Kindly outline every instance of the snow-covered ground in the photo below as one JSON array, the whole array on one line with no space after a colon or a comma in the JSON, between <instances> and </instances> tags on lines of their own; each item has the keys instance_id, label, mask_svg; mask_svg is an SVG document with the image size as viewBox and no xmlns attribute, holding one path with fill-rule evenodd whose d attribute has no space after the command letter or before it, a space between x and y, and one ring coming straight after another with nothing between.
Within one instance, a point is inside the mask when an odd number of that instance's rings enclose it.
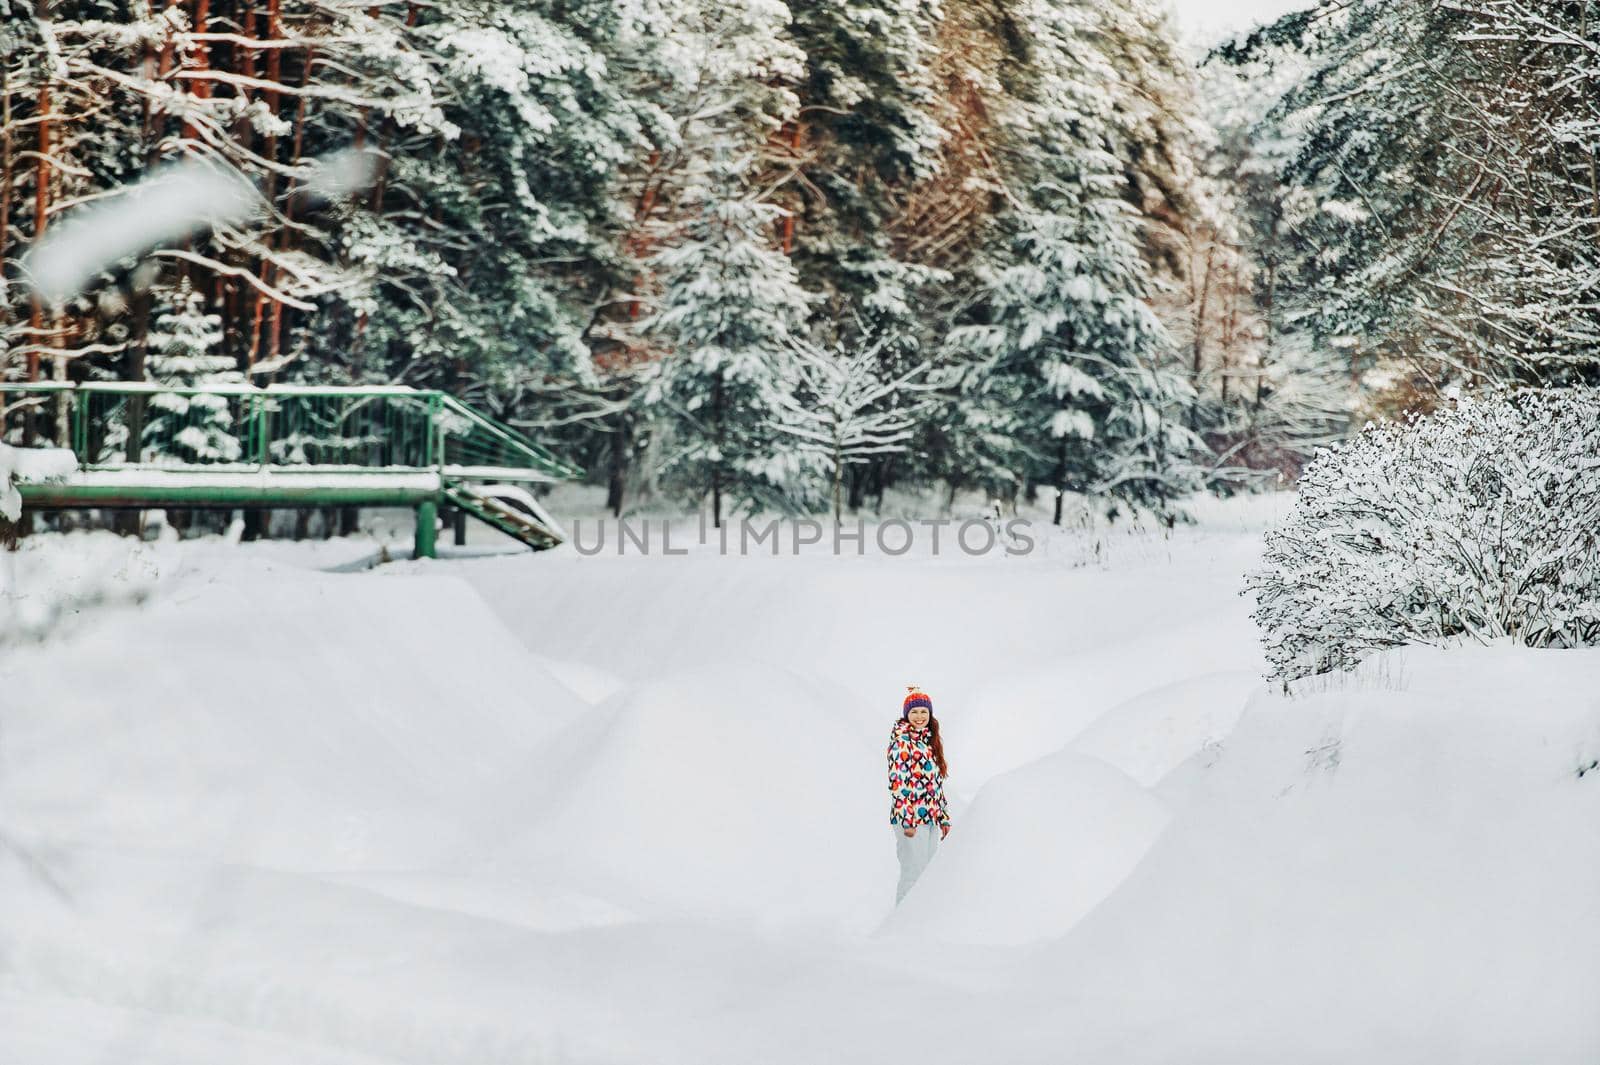
<instances>
[{"instance_id":1,"label":"snow-covered ground","mask_svg":"<svg viewBox=\"0 0 1600 1065\"><path fill-rule=\"evenodd\" d=\"M1484 648L1396 652L1354 676L1308 682L1291 699L1266 688L1240 580L1282 499L1207 505L1198 528L1079 530L1045 537L1030 555L729 555L695 543L685 556L555 552L389 564L366 572L326 572L365 555L372 541L312 545L145 544L128 564L141 593L97 598L43 641L0 638L0 1055L7 1065L107 1062L374 1063L1058 1063L1594 1063L1600 1045L1600 653ZM899 911L882 755L905 684L931 691L951 760L954 831ZM36 537L12 587L50 588L64 579L63 547L110 567L108 540Z\"/></svg>"}]
</instances>

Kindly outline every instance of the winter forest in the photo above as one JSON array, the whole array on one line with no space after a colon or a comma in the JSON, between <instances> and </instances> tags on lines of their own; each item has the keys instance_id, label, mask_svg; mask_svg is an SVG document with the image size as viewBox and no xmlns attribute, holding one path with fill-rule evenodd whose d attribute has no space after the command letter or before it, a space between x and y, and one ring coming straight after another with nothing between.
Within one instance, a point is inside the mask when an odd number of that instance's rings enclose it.
<instances>
[{"instance_id":1,"label":"winter forest","mask_svg":"<svg viewBox=\"0 0 1600 1065\"><path fill-rule=\"evenodd\" d=\"M1174 498L1292 480L1308 457L1370 419L1436 407L1453 389L1600 384L1600 11L1592 0L1329 0L1201 55L1182 44L1158 0L856 0L722 4L692 0L376 3L336 0L0 0L0 233L4 246L0 371L7 380L397 384L445 388L582 464L619 514L642 492L729 511L857 509L892 485L977 489L1011 504L1080 492L1165 509ZM187 157L242 174L262 195L266 210L106 271L64 305L37 297L27 283L27 251L56 225L165 164ZM373 177L357 195L320 204L304 195L319 159L350 148L370 155ZM197 447L223 460L238 449L224 417Z\"/></svg>"},{"instance_id":2,"label":"winter forest","mask_svg":"<svg viewBox=\"0 0 1600 1065\"><path fill-rule=\"evenodd\" d=\"M1600 22L1600 0L687 0L0 0L0 1064L122 1065L1593 1065L1600 1060Z\"/></svg>"}]
</instances>

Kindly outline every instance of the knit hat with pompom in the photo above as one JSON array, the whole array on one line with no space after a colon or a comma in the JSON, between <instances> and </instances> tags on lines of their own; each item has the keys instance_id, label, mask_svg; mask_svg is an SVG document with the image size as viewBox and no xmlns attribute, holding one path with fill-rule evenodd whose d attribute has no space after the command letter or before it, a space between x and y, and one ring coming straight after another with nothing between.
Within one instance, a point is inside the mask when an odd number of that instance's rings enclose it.
<instances>
[{"instance_id":1,"label":"knit hat with pompom","mask_svg":"<svg viewBox=\"0 0 1600 1065\"><path fill-rule=\"evenodd\" d=\"M914 685L910 685L908 689L908 694L904 701L902 711L902 719L907 718L911 710L917 707L927 708L931 716L933 708L931 698Z\"/></svg>"}]
</instances>

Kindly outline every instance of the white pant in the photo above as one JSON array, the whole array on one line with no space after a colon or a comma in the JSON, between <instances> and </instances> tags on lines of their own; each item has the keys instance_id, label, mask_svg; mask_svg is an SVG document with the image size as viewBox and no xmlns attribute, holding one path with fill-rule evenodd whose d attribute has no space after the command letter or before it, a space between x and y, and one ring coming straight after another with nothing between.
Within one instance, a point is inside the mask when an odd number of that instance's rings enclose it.
<instances>
[{"instance_id":1,"label":"white pant","mask_svg":"<svg viewBox=\"0 0 1600 1065\"><path fill-rule=\"evenodd\" d=\"M896 840L896 855L899 861L900 871L896 897L897 906L906 895L932 859L940 842L941 830L937 824L921 824L915 826L915 835L908 839L904 833L904 825L892 824Z\"/></svg>"}]
</instances>

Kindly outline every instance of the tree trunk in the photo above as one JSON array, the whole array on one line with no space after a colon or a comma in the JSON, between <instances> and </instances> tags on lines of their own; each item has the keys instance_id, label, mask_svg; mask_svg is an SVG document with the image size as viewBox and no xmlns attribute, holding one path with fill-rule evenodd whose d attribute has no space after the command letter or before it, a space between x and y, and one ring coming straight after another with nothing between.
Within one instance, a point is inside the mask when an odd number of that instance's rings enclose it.
<instances>
[{"instance_id":1,"label":"tree trunk","mask_svg":"<svg viewBox=\"0 0 1600 1065\"><path fill-rule=\"evenodd\" d=\"M294 123L294 133L288 165L299 166L303 155L308 96L305 92L311 80L315 57L315 49L308 49L304 61ZM281 351L286 319L293 311L274 299L270 310L267 341L267 358L276 359ZM291 222L295 220L295 183L291 181L289 189L290 195L284 207L285 217ZM288 250L292 229L284 225L279 231L276 243L280 250ZM377 213L382 193L375 187L373 209ZM276 81L276 70L269 58L269 70L273 70ZM277 93L273 92L273 107L277 105ZM274 13L280 0L273 0ZM273 32L282 32L275 24ZM376 17L376 9L371 13Z\"/></svg>"},{"instance_id":2,"label":"tree trunk","mask_svg":"<svg viewBox=\"0 0 1600 1065\"><path fill-rule=\"evenodd\" d=\"M151 286L136 289L131 293L129 339L124 369L125 380L140 381L144 380L155 278L151 278ZM146 167L153 167L157 164L159 137L156 130L156 114L150 94L141 93L141 138ZM171 52L170 42L164 45L159 56L146 41L141 54L140 72L143 77L154 80L165 75ZM131 460L137 453L137 445L143 429L144 397L131 394L127 408L129 436L128 452Z\"/></svg>"},{"instance_id":3,"label":"tree trunk","mask_svg":"<svg viewBox=\"0 0 1600 1065\"><path fill-rule=\"evenodd\" d=\"M208 31L210 0L196 0L192 31L194 35L205 35ZM210 43L202 39L196 42L195 61L194 67L196 71L207 71L210 67ZM211 92L211 81L202 77L190 81L188 88L190 93L200 99L210 98ZM183 136L187 139L194 139L198 132L186 121L183 127Z\"/></svg>"},{"instance_id":4,"label":"tree trunk","mask_svg":"<svg viewBox=\"0 0 1600 1065\"><path fill-rule=\"evenodd\" d=\"M1254 402L1253 416L1258 419L1264 400L1264 392L1268 369L1272 366L1275 337L1275 323L1274 310L1277 267L1276 256L1268 259L1267 270L1267 289L1264 301L1264 343L1261 364L1258 370Z\"/></svg>"},{"instance_id":5,"label":"tree trunk","mask_svg":"<svg viewBox=\"0 0 1600 1065\"><path fill-rule=\"evenodd\" d=\"M1214 238L1208 244L1207 252L1195 314L1192 359L1192 379L1195 395L1190 410L1190 430L1199 433L1199 412L1203 399L1201 380L1203 368L1204 333L1212 283L1213 264L1216 250L1216 242Z\"/></svg>"},{"instance_id":6,"label":"tree trunk","mask_svg":"<svg viewBox=\"0 0 1600 1065\"><path fill-rule=\"evenodd\" d=\"M723 375L720 369L714 378L713 393L713 431L718 450L718 457L713 468L712 486L713 494L713 523L715 528L721 529L722 475L725 458L722 450L725 434L723 419Z\"/></svg>"},{"instance_id":7,"label":"tree trunk","mask_svg":"<svg viewBox=\"0 0 1600 1065\"><path fill-rule=\"evenodd\" d=\"M279 351L282 304L274 298L268 311L266 342L266 358L269 362L276 359ZM268 40L276 40L281 35L280 16L281 0L268 0ZM280 79L282 49L268 49L266 60L266 81L276 84ZM264 93L269 108L275 116L279 110L281 96L277 90L269 88ZM276 192L276 175L270 171L266 178L266 197L270 203ZM276 160L276 135L269 135L266 156ZM264 265L264 270L273 283L277 280L276 265ZM280 244L288 239L286 230L278 236Z\"/></svg>"},{"instance_id":8,"label":"tree trunk","mask_svg":"<svg viewBox=\"0 0 1600 1065\"><path fill-rule=\"evenodd\" d=\"M796 224L794 210L789 210L784 213L781 230L781 249L785 255L792 255ZM802 123L797 119L792 125L790 144L794 157L798 161L800 148L802 141L804 128Z\"/></svg>"},{"instance_id":9,"label":"tree trunk","mask_svg":"<svg viewBox=\"0 0 1600 1065\"><path fill-rule=\"evenodd\" d=\"M608 492L606 505L614 517L619 517L623 506L625 484L628 467L628 457L631 446L631 424L625 413L618 417L616 430L611 437L611 445L608 460Z\"/></svg>"},{"instance_id":10,"label":"tree trunk","mask_svg":"<svg viewBox=\"0 0 1600 1065\"><path fill-rule=\"evenodd\" d=\"M132 320L128 353L125 365L125 376L128 381L144 381L146 373L149 327L154 301L153 286L136 291L132 297ZM125 447L125 460L136 463L140 456L145 416L146 396L135 393L128 395L126 409L127 439Z\"/></svg>"},{"instance_id":11,"label":"tree trunk","mask_svg":"<svg viewBox=\"0 0 1600 1065\"><path fill-rule=\"evenodd\" d=\"M836 527L842 523L842 485L844 469L844 464L836 449L835 458L832 497L833 501L833 509Z\"/></svg>"},{"instance_id":12,"label":"tree trunk","mask_svg":"<svg viewBox=\"0 0 1600 1065\"><path fill-rule=\"evenodd\" d=\"M1238 320L1240 301L1237 259L1232 276L1224 292L1225 306L1221 328L1221 341L1219 346L1220 370L1220 407L1226 413L1229 401L1231 371L1234 364L1233 354L1238 335Z\"/></svg>"},{"instance_id":13,"label":"tree trunk","mask_svg":"<svg viewBox=\"0 0 1600 1065\"><path fill-rule=\"evenodd\" d=\"M12 99L9 66L0 63L0 269L4 269L10 246L10 213L15 171L12 131ZM10 323L9 300L0 299L0 331ZM0 426L3 426L4 397L0 395ZM0 362L0 374L8 368Z\"/></svg>"},{"instance_id":14,"label":"tree trunk","mask_svg":"<svg viewBox=\"0 0 1600 1065\"><path fill-rule=\"evenodd\" d=\"M1064 436L1058 443L1058 459L1053 479L1057 490L1057 495L1055 501L1053 523L1060 528L1063 521L1064 497L1068 472L1068 446L1067 441Z\"/></svg>"},{"instance_id":15,"label":"tree trunk","mask_svg":"<svg viewBox=\"0 0 1600 1065\"><path fill-rule=\"evenodd\" d=\"M49 161L52 108L49 77L47 73L38 94L39 127L37 137L35 212L32 240L33 247L38 247L45 235L48 221L48 189L50 173ZM31 382L40 380L40 358L38 349L43 341L44 307L42 298L36 294L32 298L29 345L30 349L26 359L27 379ZM48 5L42 5L40 18L47 17Z\"/></svg>"}]
</instances>

